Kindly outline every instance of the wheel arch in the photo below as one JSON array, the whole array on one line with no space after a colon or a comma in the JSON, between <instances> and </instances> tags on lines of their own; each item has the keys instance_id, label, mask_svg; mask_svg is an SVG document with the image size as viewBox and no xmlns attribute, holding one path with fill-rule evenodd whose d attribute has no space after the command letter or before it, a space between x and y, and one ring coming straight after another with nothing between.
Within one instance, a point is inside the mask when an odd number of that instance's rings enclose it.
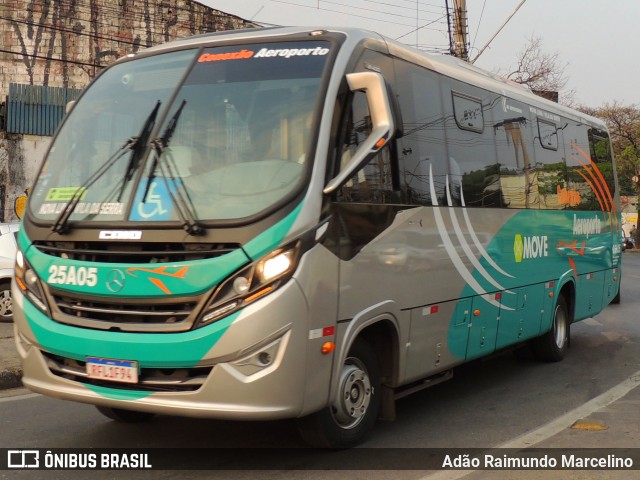
<instances>
[{"instance_id":1,"label":"wheel arch","mask_svg":"<svg viewBox=\"0 0 640 480\"><path fill-rule=\"evenodd\" d=\"M329 397L330 401L337 393L337 381L340 369L356 340L361 339L367 342L371 347L375 355L380 375L380 382L383 389L390 390L397 384L401 367L400 348L400 334L399 319L400 313L396 306L395 302L387 301L373 306L357 314L351 321L346 324L346 329L341 335L342 339L334 363L332 375L331 388ZM385 411L392 396L382 395L382 411Z\"/></svg>"},{"instance_id":2,"label":"wheel arch","mask_svg":"<svg viewBox=\"0 0 640 480\"><path fill-rule=\"evenodd\" d=\"M573 324L574 320L576 289L575 284L573 280L564 282L561 287L557 295L559 297L561 296L565 298L565 300L568 310L569 320L569 324Z\"/></svg>"}]
</instances>

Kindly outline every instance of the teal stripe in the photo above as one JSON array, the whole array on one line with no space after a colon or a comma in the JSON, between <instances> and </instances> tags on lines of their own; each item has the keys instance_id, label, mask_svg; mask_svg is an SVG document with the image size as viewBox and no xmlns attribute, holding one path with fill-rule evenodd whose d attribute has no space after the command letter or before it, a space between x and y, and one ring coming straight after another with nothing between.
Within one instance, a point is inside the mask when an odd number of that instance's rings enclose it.
<instances>
[{"instance_id":1,"label":"teal stripe","mask_svg":"<svg viewBox=\"0 0 640 480\"><path fill-rule=\"evenodd\" d=\"M254 260L260 258L274 249L279 246L286 237L297 218L302 208L304 202L301 202L292 212L279 222L264 232L255 237L244 246L245 252Z\"/></svg>"},{"instance_id":2,"label":"teal stripe","mask_svg":"<svg viewBox=\"0 0 640 480\"><path fill-rule=\"evenodd\" d=\"M90 356L137 361L142 368L162 367L171 368L190 368L196 366L213 346L217 343L231 325L239 317L240 311L205 327L183 333L138 333L102 331L75 327L58 323L50 319L25 299L23 303L26 317L38 344L48 352L68 358L84 361L86 356Z\"/></svg>"},{"instance_id":3,"label":"teal stripe","mask_svg":"<svg viewBox=\"0 0 640 480\"><path fill-rule=\"evenodd\" d=\"M241 248L224 255L210 259L168 263L123 264L119 263L90 262L66 259L41 253L37 248L28 249L27 259L40 278L56 289L90 295L116 296L124 298L165 298L171 295L180 296L201 294L213 288L235 271L247 264L249 260ZM124 285L120 291L109 291L109 280L115 271L119 272L121 281ZM86 282L87 278L94 278L95 282ZM90 277L88 272L92 272Z\"/></svg>"},{"instance_id":4,"label":"teal stripe","mask_svg":"<svg viewBox=\"0 0 640 480\"><path fill-rule=\"evenodd\" d=\"M112 399L117 400L125 400L132 401L139 400L146 397L151 395L153 392L142 391L132 390L120 390L103 387L94 385L86 384L84 386L98 395L103 397Z\"/></svg>"}]
</instances>

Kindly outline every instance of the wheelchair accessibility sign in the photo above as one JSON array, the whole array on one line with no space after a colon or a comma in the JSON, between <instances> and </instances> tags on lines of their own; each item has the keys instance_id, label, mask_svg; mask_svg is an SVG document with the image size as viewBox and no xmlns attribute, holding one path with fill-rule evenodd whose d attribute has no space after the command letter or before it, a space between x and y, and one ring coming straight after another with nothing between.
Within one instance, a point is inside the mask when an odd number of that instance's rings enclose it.
<instances>
[{"instance_id":1,"label":"wheelchair accessibility sign","mask_svg":"<svg viewBox=\"0 0 640 480\"><path fill-rule=\"evenodd\" d=\"M176 192L174 186L169 187L168 182L163 179L153 179L147 191L146 187L147 181L142 181L139 186L133 208L130 215L130 220L135 221L164 221L170 219L173 208L172 193ZM171 193L168 189L173 188ZM146 192L146 199L144 197Z\"/></svg>"}]
</instances>

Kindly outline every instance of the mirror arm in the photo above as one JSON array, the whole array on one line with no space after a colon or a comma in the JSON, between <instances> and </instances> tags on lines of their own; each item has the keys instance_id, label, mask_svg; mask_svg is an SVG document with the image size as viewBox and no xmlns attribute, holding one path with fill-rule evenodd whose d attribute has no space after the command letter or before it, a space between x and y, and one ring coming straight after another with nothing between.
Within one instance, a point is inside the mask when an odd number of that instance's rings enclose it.
<instances>
[{"instance_id":1,"label":"mirror arm","mask_svg":"<svg viewBox=\"0 0 640 480\"><path fill-rule=\"evenodd\" d=\"M346 77L350 90L354 92L359 91L364 91L366 95L372 122L372 131L365 141L360 145L349 162L325 187L323 191L326 195L334 192L353 176L355 172L383 147L387 144L395 130L393 116L388 96L385 80L381 74L374 72L358 72L349 74Z\"/></svg>"}]
</instances>

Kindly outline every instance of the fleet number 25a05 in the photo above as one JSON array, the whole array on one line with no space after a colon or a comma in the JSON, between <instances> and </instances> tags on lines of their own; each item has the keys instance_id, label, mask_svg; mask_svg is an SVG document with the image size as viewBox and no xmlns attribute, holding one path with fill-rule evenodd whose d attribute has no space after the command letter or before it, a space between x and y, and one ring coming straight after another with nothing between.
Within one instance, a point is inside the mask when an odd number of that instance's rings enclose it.
<instances>
[{"instance_id":1,"label":"fleet number 25a05","mask_svg":"<svg viewBox=\"0 0 640 480\"><path fill-rule=\"evenodd\" d=\"M48 270L49 276L47 281L49 284L68 285L87 286L92 287L96 285L98 280L98 269L95 267L79 267L63 265L51 265Z\"/></svg>"}]
</instances>

